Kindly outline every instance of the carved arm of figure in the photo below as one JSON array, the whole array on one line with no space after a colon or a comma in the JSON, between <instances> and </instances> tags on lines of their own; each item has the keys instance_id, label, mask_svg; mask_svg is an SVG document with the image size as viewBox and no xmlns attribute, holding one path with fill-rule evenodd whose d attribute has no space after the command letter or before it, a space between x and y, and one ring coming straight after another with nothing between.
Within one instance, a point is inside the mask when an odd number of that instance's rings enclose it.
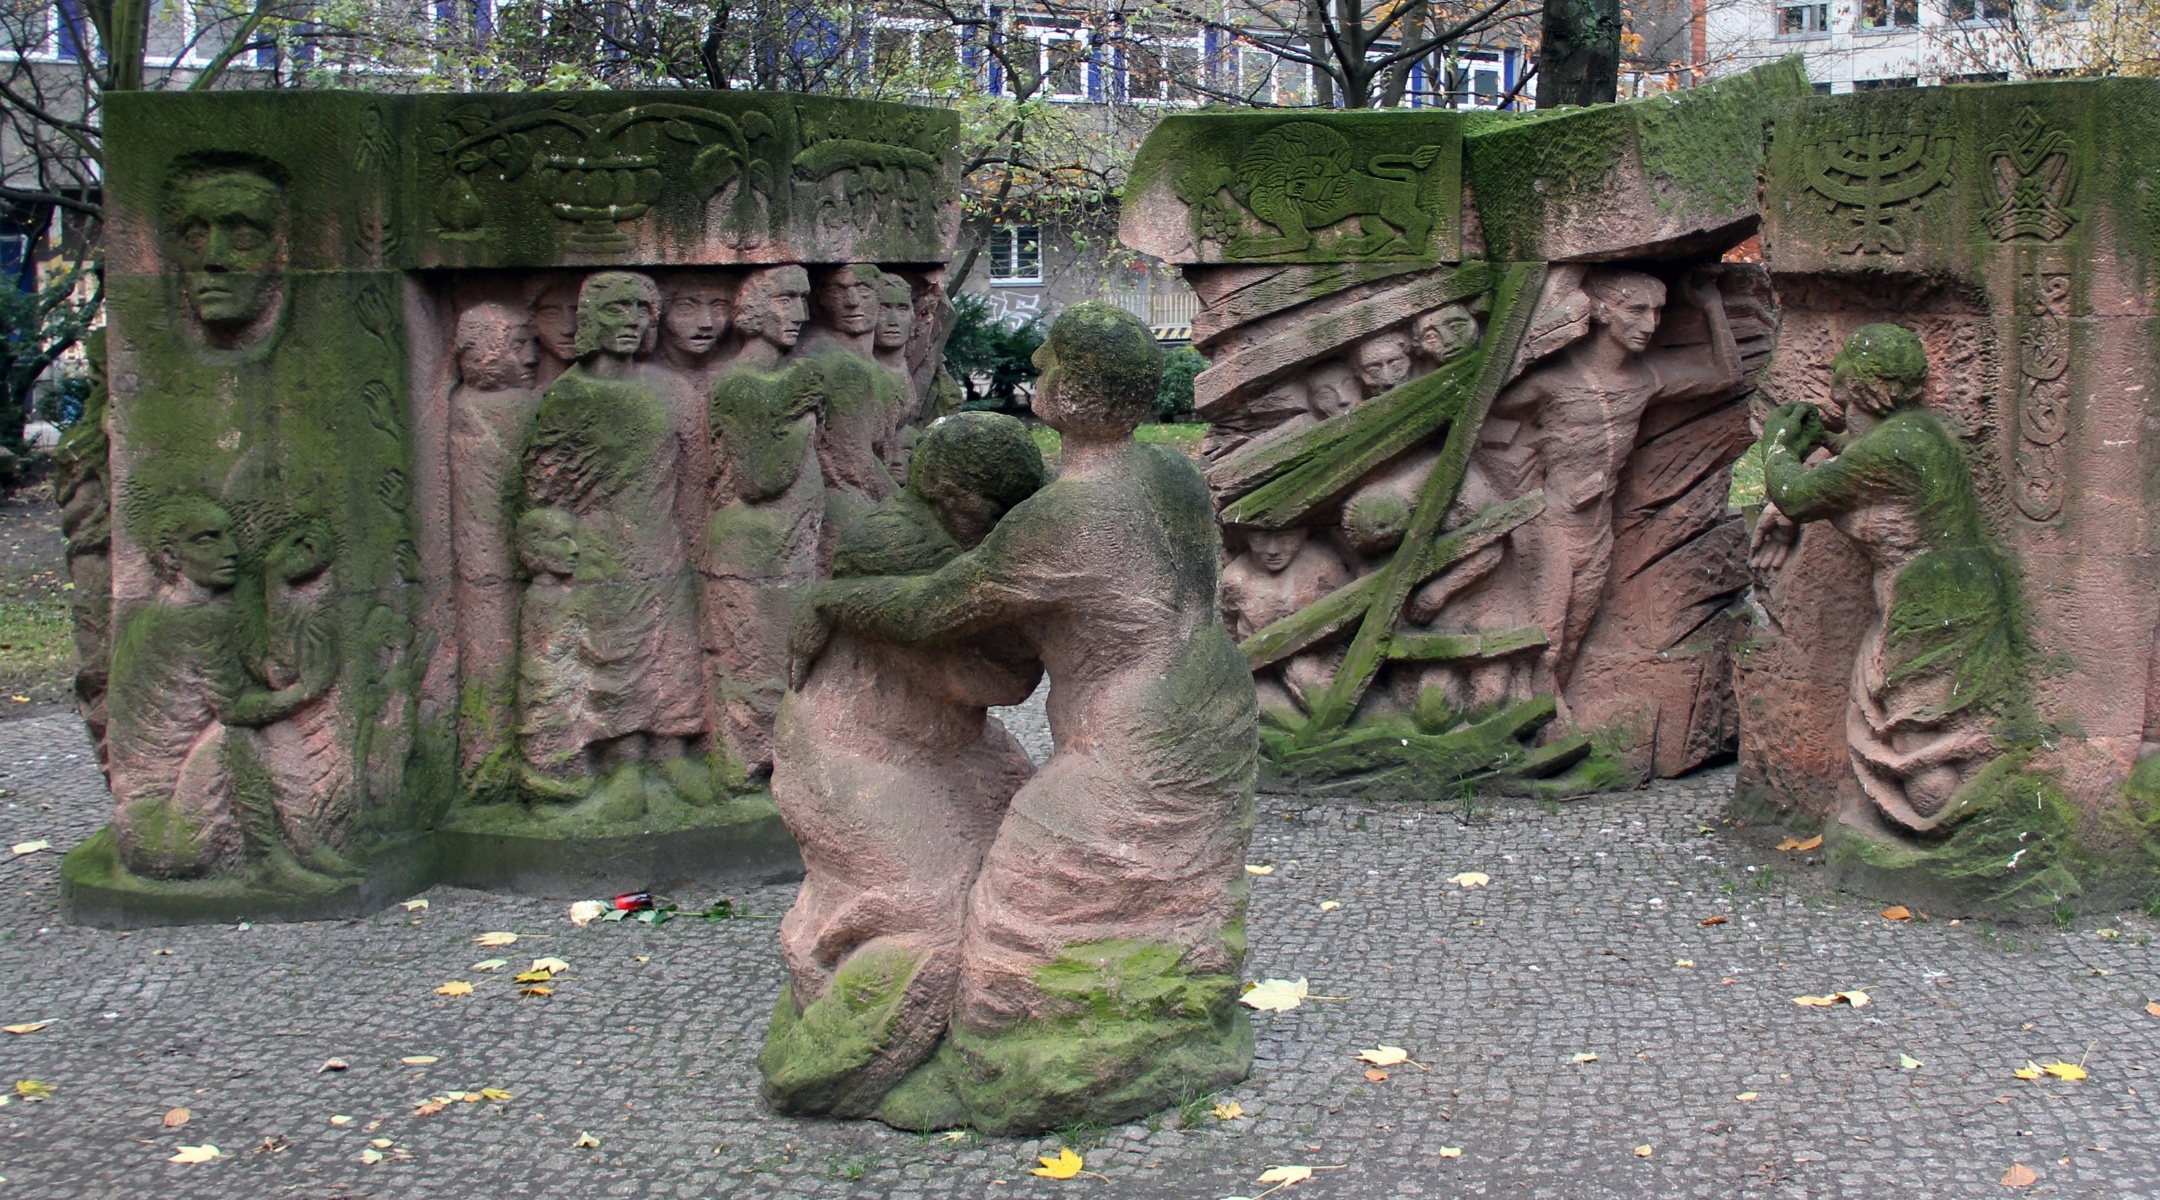
<instances>
[{"instance_id":1,"label":"carved arm of figure","mask_svg":"<svg viewBox=\"0 0 2160 1200\"><path fill-rule=\"evenodd\" d=\"M222 724L238 727L263 727L285 719L328 689L337 673L334 635L330 634L327 621L312 624L300 647L301 677L290 686L273 690L259 686L246 676L235 657L231 665L231 676L216 698L216 713Z\"/></svg>"}]
</instances>

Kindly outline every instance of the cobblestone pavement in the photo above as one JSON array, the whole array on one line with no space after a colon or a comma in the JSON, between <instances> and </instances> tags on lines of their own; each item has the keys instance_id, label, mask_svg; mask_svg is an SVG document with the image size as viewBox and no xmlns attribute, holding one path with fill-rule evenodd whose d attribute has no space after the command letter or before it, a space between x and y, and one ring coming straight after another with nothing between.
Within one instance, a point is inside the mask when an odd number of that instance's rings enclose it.
<instances>
[{"instance_id":1,"label":"cobblestone pavement","mask_svg":"<svg viewBox=\"0 0 2160 1200\"><path fill-rule=\"evenodd\" d=\"M56 912L57 854L0 859L0 1023L51 1021L38 1033L0 1037L0 1080L49 1083L50 1099L0 1108L0 1197L820 1197L1218 1197L1257 1194L1271 1164L1326 1166L1282 1200L1423 1197L2160 1196L2160 1021L2143 1010L2156 993L2152 922L2134 914L2087 916L2069 930L1883 920L1876 904L1826 890L1816 864L1769 848L1778 832L1722 825L1729 771L1625 795L1479 815L1444 809L1321 807L1266 797L1252 859L1275 870L1254 880L1250 975L1310 979L1318 1000L1256 1021L1260 1056L1250 1081L1226 1094L1246 1115L1219 1121L1202 1104L1143 1123L1028 1140L921 1137L870 1124L777 1119L758 1106L754 1059L781 976L773 920L791 899L785 886L738 894L753 919L571 927L559 903L436 888L429 909L341 922L115 933L66 925ZM70 845L98 825L103 794L72 723L49 717L0 726L0 845L37 838ZM550 997L521 997L507 972L474 972L475 959L556 955L573 966ZM1034 1154L1077 1147L1093 1174L1058 1183L1026 1173ZM1407 1048L1418 1061L1371 1081L1353 1055L1381 1043ZM2014 1067L2082 1059L2090 1079L2019 1081ZM1800 1008L1791 997L1859 988L1874 997L1868 1007ZM486 1087L514 1097L414 1114L431 1096ZM167 1163L176 1146L210 1142L228 1156L197 1165ZM2014 1162L2039 1175L2022 1194L1997 1183ZM506 951L472 944L491 929L521 934ZM1491 885L1467 890L1448 881L1464 870L1488 873ZM447 980L471 980L472 996L436 995ZM184 1128L160 1124L176 1106L194 1113Z\"/></svg>"}]
</instances>

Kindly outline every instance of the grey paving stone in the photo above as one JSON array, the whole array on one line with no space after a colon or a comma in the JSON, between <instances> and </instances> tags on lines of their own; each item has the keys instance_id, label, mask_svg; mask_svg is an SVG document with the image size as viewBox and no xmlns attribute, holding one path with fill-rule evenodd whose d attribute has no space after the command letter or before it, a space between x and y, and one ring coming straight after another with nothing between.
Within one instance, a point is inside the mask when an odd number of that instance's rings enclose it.
<instances>
[{"instance_id":1,"label":"grey paving stone","mask_svg":"<svg viewBox=\"0 0 2160 1200\"><path fill-rule=\"evenodd\" d=\"M2033 1196L2160 1197L2160 1020L2152 1017L2155 923L2137 914L2094 914L2067 930L1881 920L1876 903L1828 891L1816 863L1769 849L1774 833L1724 826L1729 770L1561 806L1505 806L1465 823L1459 808L1326 805L1263 797L1252 859L1277 869L1253 880L1250 977L1307 977L1319 1001L1255 1021L1260 1057L1252 1079L1223 1095L1248 1114L1231 1122L1173 1112L1128 1126L1031 1139L927 1138L868 1124L776 1118L758 1105L755 1057L782 976L773 931L792 889L741 892L750 920L572 928L560 904L439 887L425 911L315 924L112 933L66 925L57 913L57 854L0 860L0 1023L52 1020L40 1033L0 1037L0 1091L21 1078L52 1084L51 1100L0 1107L0 1198L798 1197L828 1199L1254 1196L1270 1164L1331 1165L1285 1198L1936 1197L1994 1195L2013 1161L2039 1172ZM0 846L39 838L70 846L102 823L106 797L77 728L64 717L0 723ZM552 997L521 997L506 973L472 972L475 960L542 955L573 964ZM1034 1157L1071 1141L1105 1177L1057 1183L1027 1174ZM2087 1061L2090 1080L2020 1082L2011 1070L2058 1057ZM1371 1082L1354 1054L1379 1043L1406 1047L1417 1061ZM413 1115L432 1094L505 1088L515 1098ZM1866 1008L1801 1009L1791 997L1859 987L1874 997ZM209 1141L231 1155L200 1166L167 1163L174 1146ZM506 951L471 943L490 929L522 934ZM433 993L452 978L476 984L469 998ZM373 1137L392 1141L384 1162L361 1162ZM1447 879L1473 869L1491 885L1467 890ZM160 1118L182 1105L195 1115L173 1131ZM350 1069L316 1073L334 1055Z\"/></svg>"}]
</instances>

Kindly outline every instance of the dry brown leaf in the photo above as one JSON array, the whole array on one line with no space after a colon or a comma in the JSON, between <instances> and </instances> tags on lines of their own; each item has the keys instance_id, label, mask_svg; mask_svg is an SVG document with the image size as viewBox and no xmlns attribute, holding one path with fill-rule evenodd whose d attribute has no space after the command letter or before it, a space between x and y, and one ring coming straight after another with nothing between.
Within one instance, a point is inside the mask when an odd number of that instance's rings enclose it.
<instances>
[{"instance_id":1,"label":"dry brown leaf","mask_svg":"<svg viewBox=\"0 0 2160 1200\"><path fill-rule=\"evenodd\" d=\"M1362 1051L1355 1058L1381 1067L1393 1066L1409 1061L1409 1055L1404 1048L1382 1045L1374 1049Z\"/></svg>"},{"instance_id":2,"label":"dry brown leaf","mask_svg":"<svg viewBox=\"0 0 2160 1200\"><path fill-rule=\"evenodd\" d=\"M1340 902L1331 900L1321 902L1319 906L1320 912L1328 912L1340 909L1342 906Z\"/></svg>"},{"instance_id":3,"label":"dry brown leaf","mask_svg":"<svg viewBox=\"0 0 2160 1200\"><path fill-rule=\"evenodd\" d=\"M1375 1068L1367 1068L1364 1072L1364 1076L1370 1081L1377 1082L1384 1081L1389 1078L1389 1073Z\"/></svg>"},{"instance_id":4,"label":"dry brown leaf","mask_svg":"<svg viewBox=\"0 0 2160 1200\"><path fill-rule=\"evenodd\" d=\"M328 1118L329 1123L334 1126L341 1127L351 1124L354 1118L348 1115L334 1115Z\"/></svg>"},{"instance_id":5,"label":"dry brown leaf","mask_svg":"<svg viewBox=\"0 0 2160 1200\"><path fill-rule=\"evenodd\" d=\"M1999 1181L2002 1185L2008 1187L2028 1187L2037 1181L2037 1173L2021 1164L2014 1164Z\"/></svg>"},{"instance_id":6,"label":"dry brown leaf","mask_svg":"<svg viewBox=\"0 0 2160 1200\"><path fill-rule=\"evenodd\" d=\"M1800 840L1792 837L1787 837L1778 844L1775 849L1781 851L1793 851L1798 849L1801 844Z\"/></svg>"},{"instance_id":7,"label":"dry brown leaf","mask_svg":"<svg viewBox=\"0 0 2160 1200\"><path fill-rule=\"evenodd\" d=\"M36 1032L45 1028L53 1023L49 1020L38 1022L8 1025L3 1027L6 1033L17 1035L25 1035Z\"/></svg>"},{"instance_id":8,"label":"dry brown leaf","mask_svg":"<svg viewBox=\"0 0 2160 1200\"><path fill-rule=\"evenodd\" d=\"M1699 925L1706 927L1720 925L1728 922L1730 917L1722 915L1718 915L1700 920Z\"/></svg>"},{"instance_id":9,"label":"dry brown leaf","mask_svg":"<svg viewBox=\"0 0 2160 1200\"><path fill-rule=\"evenodd\" d=\"M551 996L555 993L552 988L542 984L531 984L520 989L521 995L534 996Z\"/></svg>"},{"instance_id":10,"label":"dry brown leaf","mask_svg":"<svg viewBox=\"0 0 2160 1200\"><path fill-rule=\"evenodd\" d=\"M446 1108L448 1102L440 1100L431 1099L416 1106L412 1115L417 1116L428 1116L438 1114Z\"/></svg>"},{"instance_id":11,"label":"dry brown leaf","mask_svg":"<svg viewBox=\"0 0 2160 1200\"><path fill-rule=\"evenodd\" d=\"M318 1069L317 1075L328 1072L340 1072L348 1069L348 1064L341 1058L332 1057L326 1060Z\"/></svg>"},{"instance_id":12,"label":"dry brown leaf","mask_svg":"<svg viewBox=\"0 0 2160 1200\"><path fill-rule=\"evenodd\" d=\"M163 1116L163 1125L167 1128L177 1128L185 1125L192 1117L192 1112L188 1108L179 1107L170 1110Z\"/></svg>"},{"instance_id":13,"label":"dry brown leaf","mask_svg":"<svg viewBox=\"0 0 2160 1200\"><path fill-rule=\"evenodd\" d=\"M542 957L533 959L530 970L535 971L545 971L557 974L567 972L570 968L569 964L560 958L552 957Z\"/></svg>"},{"instance_id":14,"label":"dry brown leaf","mask_svg":"<svg viewBox=\"0 0 2160 1200\"><path fill-rule=\"evenodd\" d=\"M1903 921L1910 920L1912 916L1911 910L1899 904L1882 910L1880 914L1884 919L1892 921Z\"/></svg>"},{"instance_id":15,"label":"dry brown leaf","mask_svg":"<svg viewBox=\"0 0 2160 1200\"><path fill-rule=\"evenodd\" d=\"M2150 1015L2156 1017L2160 1017L2160 1001L2156 1001L2147 1003L2144 1010Z\"/></svg>"},{"instance_id":16,"label":"dry brown leaf","mask_svg":"<svg viewBox=\"0 0 2160 1200\"><path fill-rule=\"evenodd\" d=\"M1216 1119L1224 1121L1234 1120L1245 1115L1241 1104L1235 1100L1224 1103L1219 1103L1213 1106L1212 1114Z\"/></svg>"},{"instance_id":17,"label":"dry brown leaf","mask_svg":"<svg viewBox=\"0 0 2160 1200\"><path fill-rule=\"evenodd\" d=\"M1484 872L1467 871L1448 878L1447 882L1454 883L1465 889L1484 886L1490 884L1490 876Z\"/></svg>"}]
</instances>

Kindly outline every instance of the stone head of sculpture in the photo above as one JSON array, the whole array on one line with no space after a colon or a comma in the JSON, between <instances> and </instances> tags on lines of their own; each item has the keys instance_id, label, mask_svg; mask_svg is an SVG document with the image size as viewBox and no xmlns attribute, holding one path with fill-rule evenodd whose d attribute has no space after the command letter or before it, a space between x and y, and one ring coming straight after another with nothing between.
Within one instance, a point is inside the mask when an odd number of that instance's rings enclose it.
<instances>
[{"instance_id":1,"label":"stone head of sculpture","mask_svg":"<svg viewBox=\"0 0 2160 1200\"><path fill-rule=\"evenodd\" d=\"M576 521L572 514L559 508L534 508L520 515L515 532L516 545L521 564L532 580L545 582L564 582L575 574L579 556Z\"/></svg>"},{"instance_id":2,"label":"stone head of sculpture","mask_svg":"<svg viewBox=\"0 0 2160 1200\"><path fill-rule=\"evenodd\" d=\"M168 190L164 211L167 253L179 272L187 305L213 340L228 343L242 338L272 314L281 297L287 240L287 207L284 188L261 169L248 166L210 166L181 175Z\"/></svg>"},{"instance_id":3,"label":"stone head of sculpture","mask_svg":"<svg viewBox=\"0 0 2160 1200\"><path fill-rule=\"evenodd\" d=\"M540 347L557 362L568 363L577 359L578 301L581 287L573 280L565 280L546 287L533 302L531 324Z\"/></svg>"},{"instance_id":4,"label":"stone head of sculpture","mask_svg":"<svg viewBox=\"0 0 2160 1200\"><path fill-rule=\"evenodd\" d=\"M848 337L858 337L872 332L878 322L882 271L872 264L848 264L825 273L814 294L818 318L827 327Z\"/></svg>"},{"instance_id":5,"label":"stone head of sculpture","mask_svg":"<svg viewBox=\"0 0 2160 1200\"><path fill-rule=\"evenodd\" d=\"M1122 438L1153 415L1160 386L1164 354L1149 328L1128 311L1106 302L1092 301L1073 306L1060 315L1032 359L1039 371L1031 407L1036 416L1065 435L1086 438Z\"/></svg>"},{"instance_id":6,"label":"stone head of sculpture","mask_svg":"<svg viewBox=\"0 0 2160 1200\"><path fill-rule=\"evenodd\" d=\"M1849 413L1855 410L1878 416L1920 401L1928 368L1925 348L1915 333L1897 325L1879 323L1862 327L1850 335L1832 362L1831 396Z\"/></svg>"},{"instance_id":7,"label":"stone head of sculpture","mask_svg":"<svg viewBox=\"0 0 2160 1200\"><path fill-rule=\"evenodd\" d=\"M272 540L264 556L265 572L269 577L289 583L315 578L330 567L336 552L336 540L334 532L327 523L318 518L303 518L278 533Z\"/></svg>"},{"instance_id":8,"label":"stone head of sculpture","mask_svg":"<svg viewBox=\"0 0 2160 1200\"><path fill-rule=\"evenodd\" d=\"M677 280L669 289L662 308L661 337L671 351L692 359L702 359L709 355L729 330L735 304L735 288L721 277L701 275Z\"/></svg>"},{"instance_id":9,"label":"stone head of sculpture","mask_svg":"<svg viewBox=\"0 0 2160 1200\"><path fill-rule=\"evenodd\" d=\"M1408 380L1412 366L1412 343L1409 335L1391 330L1368 339L1357 349L1357 364L1359 377L1365 388L1372 394L1380 394Z\"/></svg>"},{"instance_id":10,"label":"stone head of sculpture","mask_svg":"<svg viewBox=\"0 0 2160 1200\"><path fill-rule=\"evenodd\" d=\"M466 386L481 391L499 391L530 386L538 360L538 349L532 327L524 313L508 305L490 301L473 305L459 315L454 346L460 381Z\"/></svg>"},{"instance_id":11,"label":"stone head of sculpture","mask_svg":"<svg viewBox=\"0 0 2160 1200\"><path fill-rule=\"evenodd\" d=\"M1421 315L1413 323L1413 335L1419 350L1437 365L1443 365L1460 357L1476 347L1482 337L1477 316L1467 304L1449 304Z\"/></svg>"},{"instance_id":12,"label":"stone head of sculpture","mask_svg":"<svg viewBox=\"0 0 2160 1200\"><path fill-rule=\"evenodd\" d=\"M1598 271L1586 277L1581 287L1592 301L1591 319L1597 336L1608 338L1630 352L1639 353L1647 349L1657 329L1667 294L1666 284L1652 276L1634 271Z\"/></svg>"},{"instance_id":13,"label":"stone head of sculpture","mask_svg":"<svg viewBox=\"0 0 2160 1200\"><path fill-rule=\"evenodd\" d=\"M743 283L738 295L734 326L747 336L763 340L783 352L796 345L808 316L807 298L810 291L808 275L803 266L783 265L753 272Z\"/></svg>"},{"instance_id":14,"label":"stone head of sculpture","mask_svg":"<svg viewBox=\"0 0 2160 1200\"><path fill-rule=\"evenodd\" d=\"M1364 395L1358 374L1344 361L1337 359L1327 361L1312 369L1305 379L1313 415L1323 420L1345 413L1362 401Z\"/></svg>"},{"instance_id":15,"label":"stone head of sculpture","mask_svg":"<svg viewBox=\"0 0 2160 1200\"><path fill-rule=\"evenodd\" d=\"M932 506L947 531L965 548L979 544L1004 513L1039 490L1048 479L1041 453L1023 423L1009 416L983 412L963 412L938 420L919 438L910 461L908 489Z\"/></svg>"},{"instance_id":16,"label":"stone head of sculpture","mask_svg":"<svg viewBox=\"0 0 2160 1200\"><path fill-rule=\"evenodd\" d=\"M877 350L889 352L904 348L912 333L915 317L912 287L904 277L888 273L881 276L878 293L879 303L875 342Z\"/></svg>"},{"instance_id":17,"label":"stone head of sculpture","mask_svg":"<svg viewBox=\"0 0 2160 1200\"><path fill-rule=\"evenodd\" d=\"M578 309L577 357L580 361L597 354L627 359L651 348L658 317L659 292L652 279L639 273L610 271L589 276L579 290Z\"/></svg>"},{"instance_id":18,"label":"stone head of sculpture","mask_svg":"<svg viewBox=\"0 0 2160 1200\"><path fill-rule=\"evenodd\" d=\"M1308 530L1302 526L1278 530L1251 529L1246 534L1252 558L1272 574L1281 572L1295 560L1308 538Z\"/></svg>"},{"instance_id":19,"label":"stone head of sculpture","mask_svg":"<svg viewBox=\"0 0 2160 1200\"><path fill-rule=\"evenodd\" d=\"M233 532L233 519L223 506L202 495L181 495L168 500L155 514L147 545L151 566L160 579L168 583L185 580L207 591L220 592L231 589L238 579L239 547Z\"/></svg>"}]
</instances>

